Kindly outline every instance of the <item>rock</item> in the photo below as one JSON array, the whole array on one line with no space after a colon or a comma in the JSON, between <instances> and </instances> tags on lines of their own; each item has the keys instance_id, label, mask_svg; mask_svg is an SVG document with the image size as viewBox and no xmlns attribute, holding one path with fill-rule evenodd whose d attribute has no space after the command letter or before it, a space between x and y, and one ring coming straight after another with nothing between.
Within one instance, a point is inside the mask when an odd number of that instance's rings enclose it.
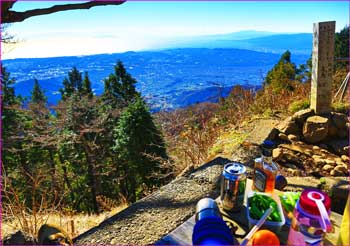
<instances>
[{"instance_id":1,"label":"rock","mask_svg":"<svg viewBox=\"0 0 350 246\"><path fill-rule=\"evenodd\" d=\"M283 159L293 163L301 163L300 159L299 158L295 153L291 152L286 152L288 153L283 153Z\"/></svg>"},{"instance_id":2,"label":"rock","mask_svg":"<svg viewBox=\"0 0 350 246\"><path fill-rule=\"evenodd\" d=\"M110 242L110 244L112 244L113 245L118 243L116 239L117 238L113 238Z\"/></svg>"},{"instance_id":3,"label":"rock","mask_svg":"<svg viewBox=\"0 0 350 246\"><path fill-rule=\"evenodd\" d=\"M303 135L306 141L310 143L315 143L319 142L323 140L327 137L328 131L328 120L326 117L316 116L312 116L308 118L307 119L303 127Z\"/></svg>"},{"instance_id":4,"label":"rock","mask_svg":"<svg viewBox=\"0 0 350 246\"><path fill-rule=\"evenodd\" d=\"M276 149L273 149L272 154L273 159L276 161L280 160L282 158L283 154L283 153L282 149L278 148L274 148Z\"/></svg>"},{"instance_id":5,"label":"rock","mask_svg":"<svg viewBox=\"0 0 350 246\"><path fill-rule=\"evenodd\" d=\"M296 143L288 144L280 144L279 146L285 149L290 150L294 152L297 152L305 155L312 156L313 154L312 148L311 145L307 145L301 142L301 145L300 142L294 142Z\"/></svg>"},{"instance_id":6,"label":"rock","mask_svg":"<svg viewBox=\"0 0 350 246\"><path fill-rule=\"evenodd\" d=\"M333 138L338 138L338 134L339 136L338 132L339 130L334 124L330 123L328 127L328 137L332 139Z\"/></svg>"},{"instance_id":7,"label":"rock","mask_svg":"<svg viewBox=\"0 0 350 246\"><path fill-rule=\"evenodd\" d=\"M323 166L325 162L324 161L322 158L323 157L318 156L314 156L316 155L312 156L313 160L315 164L315 165L319 167L319 166Z\"/></svg>"},{"instance_id":8,"label":"rock","mask_svg":"<svg viewBox=\"0 0 350 246\"><path fill-rule=\"evenodd\" d=\"M346 125L347 122L348 124L347 116L346 114L333 112L331 113L332 117L332 120L334 123L335 124L336 128L341 129L343 129L347 128Z\"/></svg>"},{"instance_id":9,"label":"rock","mask_svg":"<svg viewBox=\"0 0 350 246\"><path fill-rule=\"evenodd\" d=\"M21 231L17 231L16 233L8 235L7 236L3 238L2 243L3 241L3 245L35 245L36 243L35 239L25 233L24 233Z\"/></svg>"},{"instance_id":10,"label":"rock","mask_svg":"<svg viewBox=\"0 0 350 246\"><path fill-rule=\"evenodd\" d=\"M300 140L299 136L291 134L289 134L288 137L289 140L292 141L296 141Z\"/></svg>"},{"instance_id":11,"label":"rock","mask_svg":"<svg viewBox=\"0 0 350 246\"><path fill-rule=\"evenodd\" d=\"M342 160L341 158L337 158L336 161L335 159L336 165L346 165Z\"/></svg>"},{"instance_id":12,"label":"rock","mask_svg":"<svg viewBox=\"0 0 350 246\"><path fill-rule=\"evenodd\" d=\"M315 114L313 109L306 109L299 111L293 114L292 119L296 121L296 122L302 126L307 118L314 115Z\"/></svg>"},{"instance_id":13,"label":"rock","mask_svg":"<svg viewBox=\"0 0 350 246\"><path fill-rule=\"evenodd\" d=\"M267 139L271 139L271 140L275 139L279 132L279 130L275 128L273 128L269 134L268 133Z\"/></svg>"},{"instance_id":14,"label":"rock","mask_svg":"<svg viewBox=\"0 0 350 246\"><path fill-rule=\"evenodd\" d=\"M340 172L344 174L348 173L346 172L348 171L346 166L342 165L339 165L335 167L334 170Z\"/></svg>"},{"instance_id":15,"label":"rock","mask_svg":"<svg viewBox=\"0 0 350 246\"><path fill-rule=\"evenodd\" d=\"M336 167L336 162L335 161L330 159L327 159L323 161L325 162L325 163L334 167L335 165Z\"/></svg>"},{"instance_id":16,"label":"rock","mask_svg":"<svg viewBox=\"0 0 350 246\"><path fill-rule=\"evenodd\" d=\"M313 146L313 150L320 150L320 147L315 145Z\"/></svg>"},{"instance_id":17,"label":"rock","mask_svg":"<svg viewBox=\"0 0 350 246\"><path fill-rule=\"evenodd\" d=\"M302 172L300 172L302 171L298 169L294 169L292 173L293 176L300 176Z\"/></svg>"},{"instance_id":18,"label":"rock","mask_svg":"<svg viewBox=\"0 0 350 246\"><path fill-rule=\"evenodd\" d=\"M281 140L289 142L290 141L286 134L282 133L279 133L278 136Z\"/></svg>"},{"instance_id":19,"label":"rock","mask_svg":"<svg viewBox=\"0 0 350 246\"><path fill-rule=\"evenodd\" d=\"M344 155L341 156L342 161L346 162L344 163L349 163L350 162L350 158L348 156Z\"/></svg>"},{"instance_id":20,"label":"rock","mask_svg":"<svg viewBox=\"0 0 350 246\"><path fill-rule=\"evenodd\" d=\"M348 178L336 178L336 183L332 185L331 186L331 190L330 192L332 201L338 201L336 202L332 202L332 211L336 211L341 214L343 213L345 206L345 204L348 198L350 189L350 185L348 180L346 179Z\"/></svg>"},{"instance_id":21,"label":"rock","mask_svg":"<svg viewBox=\"0 0 350 246\"><path fill-rule=\"evenodd\" d=\"M286 170L293 176L300 176L301 172L299 169L295 169L289 168Z\"/></svg>"},{"instance_id":22,"label":"rock","mask_svg":"<svg viewBox=\"0 0 350 246\"><path fill-rule=\"evenodd\" d=\"M300 133L300 129L294 120L292 120L292 117L288 117L276 127L279 131L287 135L290 134L298 135Z\"/></svg>"},{"instance_id":23,"label":"rock","mask_svg":"<svg viewBox=\"0 0 350 246\"><path fill-rule=\"evenodd\" d=\"M348 140L342 139L340 140L334 140L328 141L328 145L333 151L339 155L348 155L347 149L348 151L349 145L348 147L349 143Z\"/></svg>"},{"instance_id":24,"label":"rock","mask_svg":"<svg viewBox=\"0 0 350 246\"><path fill-rule=\"evenodd\" d=\"M309 155L307 156L312 156L313 153L312 150L308 149L307 148L304 152L304 154Z\"/></svg>"},{"instance_id":25,"label":"rock","mask_svg":"<svg viewBox=\"0 0 350 246\"><path fill-rule=\"evenodd\" d=\"M332 170L333 170L333 166L332 166L328 164L327 164L323 166L322 170L328 172Z\"/></svg>"},{"instance_id":26,"label":"rock","mask_svg":"<svg viewBox=\"0 0 350 246\"><path fill-rule=\"evenodd\" d=\"M344 174L343 173L336 170L331 170L330 175L335 177L336 176L343 176Z\"/></svg>"}]
</instances>

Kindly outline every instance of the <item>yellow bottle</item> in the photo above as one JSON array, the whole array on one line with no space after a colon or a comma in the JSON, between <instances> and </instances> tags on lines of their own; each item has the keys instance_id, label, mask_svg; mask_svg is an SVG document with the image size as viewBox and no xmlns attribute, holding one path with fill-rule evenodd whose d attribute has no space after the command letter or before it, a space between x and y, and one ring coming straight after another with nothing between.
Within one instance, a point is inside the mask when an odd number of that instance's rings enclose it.
<instances>
[{"instance_id":1,"label":"yellow bottle","mask_svg":"<svg viewBox=\"0 0 350 246\"><path fill-rule=\"evenodd\" d=\"M349 203L350 199L350 194L349 194L346 205L344 211L342 221L340 228L340 232L338 240L337 245L350 245L350 237L349 233L350 223L350 207Z\"/></svg>"}]
</instances>

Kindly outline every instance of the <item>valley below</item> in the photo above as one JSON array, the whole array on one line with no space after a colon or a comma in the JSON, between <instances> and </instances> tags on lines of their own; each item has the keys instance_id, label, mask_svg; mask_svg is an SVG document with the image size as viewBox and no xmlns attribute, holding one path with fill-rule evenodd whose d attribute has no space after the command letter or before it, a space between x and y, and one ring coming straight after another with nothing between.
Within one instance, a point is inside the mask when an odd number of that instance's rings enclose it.
<instances>
[{"instance_id":1,"label":"valley below","mask_svg":"<svg viewBox=\"0 0 350 246\"><path fill-rule=\"evenodd\" d=\"M43 58L27 58L4 60L4 65L16 80L15 87L16 94L25 97L29 96L34 83L34 78L38 79L40 84L48 98L49 105L55 105L61 98L59 90L62 86L63 80L74 65L81 72L88 72L92 83L93 92L97 95L102 94L104 87L104 79L112 73L117 61L120 60L124 63L127 70L137 81L136 88L146 100L153 112L176 109L200 102L216 102L218 98L227 96L232 87L239 84L246 88L255 90L260 88L268 70L278 61L280 54L259 52L249 50L225 48L184 48L182 49L174 49L154 51L131 52L82 56ZM292 61L297 64L305 63L309 55L292 55Z\"/></svg>"}]
</instances>

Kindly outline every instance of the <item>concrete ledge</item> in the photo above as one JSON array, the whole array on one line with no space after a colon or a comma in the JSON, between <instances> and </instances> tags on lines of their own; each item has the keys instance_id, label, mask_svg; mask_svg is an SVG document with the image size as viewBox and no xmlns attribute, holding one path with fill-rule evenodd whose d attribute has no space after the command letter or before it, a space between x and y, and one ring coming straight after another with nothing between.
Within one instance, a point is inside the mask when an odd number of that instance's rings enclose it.
<instances>
[{"instance_id":1,"label":"concrete ledge","mask_svg":"<svg viewBox=\"0 0 350 246\"><path fill-rule=\"evenodd\" d=\"M187 175L177 178L154 193L138 201L119 213L104 221L99 225L82 234L74 239L74 244L153 244L185 221L195 213L195 208L197 201L204 197L209 197L216 198L219 194L219 183L220 177L224 164L230 162L230 160L218 157L210 162L203 165Z\"/></svg>"}]
</instances>

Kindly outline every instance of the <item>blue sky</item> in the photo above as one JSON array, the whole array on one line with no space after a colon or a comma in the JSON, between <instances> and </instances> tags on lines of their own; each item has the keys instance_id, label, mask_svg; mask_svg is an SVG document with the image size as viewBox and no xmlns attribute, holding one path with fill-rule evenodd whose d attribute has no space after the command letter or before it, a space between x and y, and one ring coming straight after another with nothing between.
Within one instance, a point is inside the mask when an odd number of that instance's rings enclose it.
<instances>
[{"instance_id":1,"label":"blue sky","mask_svg":"<svg viewBox=\"0 0 350 246\"><path fill-rule=\"evenodd\" d=\"M75 10L56 13L44 16L32 17L20 23L14 23L7 29L10 33L14 34L19 41L15 46L6 47L2 55L2 59L21 57L43 57L69 55L78 55L120 52L131 50L140 50L156 48L170 40L181 37L234 32L244 30L252 30L291 33L312 32L312 26L314 22L334 20L337 22L337 32L349 23L349 1L334 1L324 2L312 1L308 2L296 1L292 2L280 1L258 2L248 1L198 1L194 2L184 1L173 1L169 2L161 1L130 1L118 6L111 6L95 7L89 10ZM28 9L52 6L54 4L66 2L46 2L23 1L15 4L14 10L21 11Z\"/></svg>"}]
</instances>

